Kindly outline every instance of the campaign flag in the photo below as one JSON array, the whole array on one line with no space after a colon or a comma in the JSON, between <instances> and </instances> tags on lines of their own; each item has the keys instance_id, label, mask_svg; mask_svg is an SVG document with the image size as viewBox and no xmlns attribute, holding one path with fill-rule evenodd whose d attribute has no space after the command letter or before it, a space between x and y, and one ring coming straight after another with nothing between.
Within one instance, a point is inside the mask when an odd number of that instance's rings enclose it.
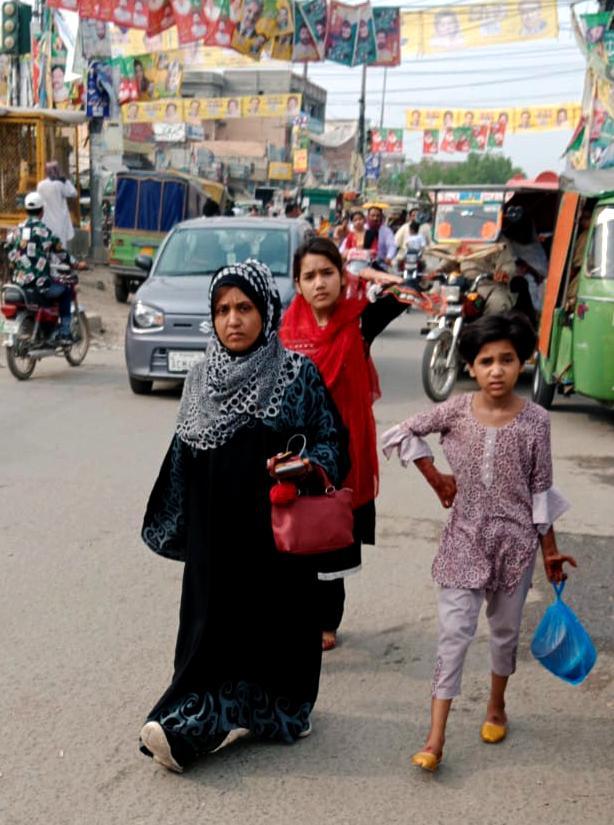
<instances>
[{"instance_id":1,"label":"campaign flag","mask_svg":"<svg viewBox=\"0 0 614 825\"><path fill-rule=\"evenodd\" d=\"M146 31L148 37L154 37L169 29L176 24L171 0L147 0L148 16Z\"/></svg>"},{"instance_id":2,"label":"campaign flag","mask_svg":"<svg viewBox=\"0 0 614 825\"><path fill-rule=\"evenodd\" d=\"M434 155L438 153L439 149L439 141L440 131L437 129L431 129L423 131L423 146L422 151L423 155Z\"/></svg>"},{"instance_id":3,"label":"campaign flag","mask_svg":"<svg viewBox=\"0 0 614 825\"><path fill-rule=\"evenodd\" d=\"M355 52L360 12L360 7L347 5L336 0L332 0L330 4L329 22L326 41L326 59L348 66L352 66Z\"/></svg>"},{"instance_id":4,"label":"campaign flag","mask_svg":"<svg viewBox=\"0 0 614 825\"><path fill-rule=\"evenodd\" d=\"M441 135L440 151L446 153L454 153L456 150L456 143L455 130L453 127L449 127L442 130Z\"/></svg>"},{"instance_id":5,"label":"campaign flag","mask_svg":"<svg viewBox=\"0 0 614 825\"><path fill-rule=\"evenodd\" d=\"M379 7L373 9L373 18L376 42L376 59L370 65L383 66L396 66L400 64L400 10L396 7Z\"/></svg>"},{"instance_id":6,"label":"campaign flag","mask_svg":"<svg viewBox=\"0 0 614 825\"><path fill-rule=\"evenodd\" d=\"M294 34L288 34L274 38L271 50L271 57L276 60L285 61L292 61L293 55L293 46Z\"/></svg>"},{"instance_id":7,"label":"campaign flag","mask_svg":"<svg viewBox=\"0 0 614 825\"><path fill-rule=\"evenodd\" d=\"M456 151L462 153L468 153L471 148L472 135L473 131L471 127L465 126L457 127L453 130L454 134L455 148Z\"/></svg>"},{"instance_id":8,"label":"campaign flag","mask_svg":"<svg viewBox=\"0 0 614 825\"><path fill-rule=\"evenodd\" d=\"M365 176L367 180L378 180L381 174L381 155L374 153L369 153L365 159Z\"/></svg>"},{"instance_id":9,"label":"campaign flag","mask_svg":"<svg viewBox=\"0 0 614 825\"><path fill-rule=\"evenodd\" d=\"M490 149L499 149L503 147L504 143L507 125L507 122L502 120L498 120L490 126L489 131L487 146Z\"/></svg>"},{"instance_id":10,"label":"campaign flag","mask_svg":"<svg viewBox=\"0 0 614 825\"><path fill-rule=\"evenodd\" d=\"M586 44L589 51L594 50L604 39L605 34L610 27L613 14L611 11L584 14L580 15L584 26L584 35Z\"/></svg>"},{"instance_id":11,"label":"campaign flag","mask_svg":"<svg viewBox=\"0 0 614 825\"><path fill-rule=\"evenodd\" d=\"M201 0L171 0L172 7L176 24L179 43L181 45L204 40L209 31L209 25L204 13Z\"/></svg>"},{"instance_id":12,"label":"campaign flag","mask_svg":"<svg viewBox=\"0 0 614 825\"><path fill-rule=\"evenodd\" d=\"M477 125L472 127L470 141L470 150L475 151L482 152L486 150L488 141L489 127L488 125Z\"/></svg>"},{"instance_id":13,"label":"campaign flag","mask_svg":"<svg viewBox=\"0 0 614 825\"><path fill-rule=\"evenodd\" d=\"M323 59L325 50L327 25L327 9L325 0L302 0L294 4L294 26L292 56L292 62L306 62L319 61Z\"/></svg>"},{"instance_id":14,"label":"campaign flag","mask_svg":"<svg viewBox=\"0 0 614 825\"><path fill-rule=\"evenodd\" d=\"M373 64L377 58L377 50L373 15L370 2L358 5L358 25L353 58L352 65Z\"/></svg>"}]
</instances>

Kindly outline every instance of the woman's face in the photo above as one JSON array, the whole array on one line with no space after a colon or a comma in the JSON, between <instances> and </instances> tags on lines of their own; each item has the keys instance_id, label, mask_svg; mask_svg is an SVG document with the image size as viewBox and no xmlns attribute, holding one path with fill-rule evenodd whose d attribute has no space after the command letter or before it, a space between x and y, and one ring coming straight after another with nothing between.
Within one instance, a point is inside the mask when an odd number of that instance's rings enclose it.
<instances>
[{"instance_id":1,"label":"woman's face","mask_svg":"<svg viewBox=\"0 0 614 825\"><path fill-rule=\"evenodd\" d=\"M361 213L356 213L352 219L352 225L356 231L361 232L364 230L365 222L365 216Z\"/></svg>"},{"instance_id":2,"label":"woman's face","mask_svg":"<svg viewBox=\"0 0 614 825\"><path fill-rule=\"evenodd\" d=\"M340 297L343 286L343 276L337 267L325 256L320 254L308 253L302 258L299 278L296 288L311 307L324 312L332 308Z\"/></svg>"},{"instance_id":3,"label":"woman's face","mask_svg":"<svg viewBox=\"0 0 614 825\"><path fill-rule=\"evenodd\" d=\"M215 296L214 315L214 325L215 331L221 343L227 350L237 354L247 351L254 345L260 336L263 328L261 316L255 305L238 287L228 286L219 288Z\"/></svg>"}]
</instances>

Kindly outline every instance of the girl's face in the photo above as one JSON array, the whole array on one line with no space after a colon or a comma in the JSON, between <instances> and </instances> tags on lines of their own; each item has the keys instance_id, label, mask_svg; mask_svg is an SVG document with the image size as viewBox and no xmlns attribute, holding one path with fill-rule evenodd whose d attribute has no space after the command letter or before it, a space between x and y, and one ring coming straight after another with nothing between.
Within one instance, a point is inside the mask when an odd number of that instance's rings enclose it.
<instances>
[{"instance_id":1,"label":"girl's face","mask_svg":"<svg viewBox=\"0 0 614 825\"><path fill-rule=\"evenodd\" d=\"M216 296L214 310L214 323L215 331L222 345L231 352L238 354L251 348L257 341L262 331L262 319L257 308L244 292L237 287L220 287Z\"/></svg>"},{"instance_id":2,"label":"girl's face","mask_svg":"<svg viewBox=\"0 0 614 825\"><path fill-rule=\"evenodd\" d=\"M482 392L493 399L500 400L511 394L518 380L522 365L511 341L506 340L492 342L484 345L478 354L473 364L469 366L470 374L477 382Z\"/></svg>"},{"instance_id":3,"label":"girl's face","mask_svg":"<svg viewBox=\"0 0 614 825\"><path fill-rule=\"evenodd\" d=\"M336 266L325 256L320 254L308 253L302 258L299 279L296 285L297 292L302 295L309 305L313 308L323 312L332 309L339 298L344 284L342 274Z\"/></svg>"}]
</instances>

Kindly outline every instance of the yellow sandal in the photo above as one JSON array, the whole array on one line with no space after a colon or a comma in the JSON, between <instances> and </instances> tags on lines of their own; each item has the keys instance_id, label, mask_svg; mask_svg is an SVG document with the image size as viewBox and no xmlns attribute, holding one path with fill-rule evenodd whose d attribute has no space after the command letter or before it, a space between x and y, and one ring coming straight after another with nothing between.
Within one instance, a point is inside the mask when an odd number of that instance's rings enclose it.
<instances>
[{"instance_id":1,"label":"yellow sandal","mask_svg":"<svg viewBox=\"0 0 614 825\"><path fill-rule=\"evenodd\" d=\"M411 757L411 763L414 765L419 767L424 770L432 773L437 770L442 760L442 755L438 755L434 753L426 751L419 751Z\"/></svg>"}]
</instances>

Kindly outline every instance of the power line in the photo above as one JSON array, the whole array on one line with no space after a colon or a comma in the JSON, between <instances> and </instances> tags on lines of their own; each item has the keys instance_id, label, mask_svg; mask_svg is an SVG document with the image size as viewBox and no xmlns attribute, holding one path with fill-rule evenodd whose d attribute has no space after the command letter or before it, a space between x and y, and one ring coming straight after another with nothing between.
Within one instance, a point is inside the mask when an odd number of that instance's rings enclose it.
<instances>
[{"instance_id":1,"label":"power line","mask_svg":"<svg viewBox=\"0 0 614 825\"><path fill-rule=\"evenodd\" d=\"M573 74L578 74L579 69L575 68L556 72L539 73L521 76L514 78L499 78L492 80L482 81L470 84L470 88L481 88L485 86L500 85L544 78L550 78ZM443 86L434 86L424 87L416 91L423 93L434 91L443 91L467 88L467 83L461 84L447 84ZM338 91L328 92L326 96L334 96L347 95L356 96L356 91L347 90L343 91ZM388 91L386 95L395 94L408 94L408 89L394 89Z\"/></svg>"}]
</instances>

